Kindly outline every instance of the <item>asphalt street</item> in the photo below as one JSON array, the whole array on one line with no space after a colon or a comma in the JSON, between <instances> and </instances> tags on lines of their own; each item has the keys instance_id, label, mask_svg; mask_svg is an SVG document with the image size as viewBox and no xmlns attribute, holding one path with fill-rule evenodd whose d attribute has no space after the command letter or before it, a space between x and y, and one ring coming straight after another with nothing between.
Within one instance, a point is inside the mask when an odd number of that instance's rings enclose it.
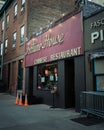
<instances>
[{"instance_id":1,"label":"asphalt street","mask_svg":"<svg viewBox=\"0 0 104 130\"><path fill-rule=\"evenodd\" d=\"M54 109L49 106L44 104L40 104L30 105L26 107L24 106L15 105L15 97L10 95L6 93L0 93L0 130L84 130L104 130L104 122L103 122L96 124L87 126L80 123L77 123L71 120L72 119L77 118L81 116L80 113L75 112L75 110L73 109L64 109L56 108Z\"/></svg>"}]
</instances>

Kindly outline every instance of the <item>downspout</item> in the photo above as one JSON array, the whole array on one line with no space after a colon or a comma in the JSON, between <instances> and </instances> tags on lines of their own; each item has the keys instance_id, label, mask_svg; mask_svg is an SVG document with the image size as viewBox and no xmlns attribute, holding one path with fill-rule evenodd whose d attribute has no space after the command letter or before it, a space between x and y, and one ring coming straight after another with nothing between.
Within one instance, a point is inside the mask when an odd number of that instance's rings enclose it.
<instances>
[{"instance_id":1,"label":"downspout","mask_svg":"<svg viewBox=\"0 0 104 130\"><path fill-rule=\"evenodd\" d=\"M2 53L1 66L1 81L3 77L3 68L4 56L4 52L5 40L5 36L4 38L5 34L5 9L3 15L4 26L3 30L2 43L3 44Z\"/></svg>"}]
</instances>

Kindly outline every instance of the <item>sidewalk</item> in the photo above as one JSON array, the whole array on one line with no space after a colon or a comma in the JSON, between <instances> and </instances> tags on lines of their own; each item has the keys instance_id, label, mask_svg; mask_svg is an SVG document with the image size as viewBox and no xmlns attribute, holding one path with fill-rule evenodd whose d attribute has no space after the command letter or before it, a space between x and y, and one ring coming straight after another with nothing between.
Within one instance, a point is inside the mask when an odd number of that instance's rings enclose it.
<instances>
[{"instance_id":1,"label":"sidewalk","mask_svg":"<svg viewBox=\"0 0 104 130\"><path fill-rule=\"evenodd\" d=\"M50 108L50 106L42 104L32 105L26 107L22 106L15 105L15 97L4 93L0 93L0 130L21 130L59 130L83 130L81 129L88 130L93 130L91 129L98 130L104 130L104 122L97 123L97 121L94 125L94 121L92 124L88 125L84 125L81 123L77 123L71 119L79 118L80 117L80 113L75 112L74 109L64 109L56 108L54 109Z\"/></svg>"}]
</instances>

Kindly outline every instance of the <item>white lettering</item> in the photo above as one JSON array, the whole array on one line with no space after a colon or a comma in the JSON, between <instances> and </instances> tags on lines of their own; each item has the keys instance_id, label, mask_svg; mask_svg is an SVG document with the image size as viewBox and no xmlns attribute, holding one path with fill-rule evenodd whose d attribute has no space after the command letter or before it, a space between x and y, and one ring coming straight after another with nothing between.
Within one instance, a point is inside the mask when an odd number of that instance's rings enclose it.
<instances>
[{"instance_id":1,"label":"white lettering","mask_svg":"<svg viewBox=\"0 0 104 130\"><path fill-rule=\"evenodd\" d=\"M75 48L68 50L60 52L50 55L49 60L49 61L53 61L56 60L70 57L80 55L81 53L81 47L76 47L78 48ZM34 64L38 64L47 62L48 61L48 57L46 56L44 57L42 57L34 60Z\"/></svg>"},{"instance_id":2,"label":"white lettering","mask_svg":"<svg viewBox=\"0 0 104 130\"><path fill-rule=\"evenodd\" d=\"M50 61L57 60L57 59L61 59L73 56L76 56L81 54L81 47L76 47L78 48L74 48L70 50L68 50L61 52L56 53L51 55L50 57Z\"/></svg>"},{"instance_id":3,"label":"white lettering","mask_svg":"<svg viewBox=\"0 0 104 130\"><path fill-rule=\"evenodd\" d=\"M58 36L52 37L50 35L46 35L44 45L43 44L42 48L47 48L55 45L60 44L63 42L64 38L64 34L62 33L60 34L56 35Z\"/></svg>"},{"instance_id":4,"label":"white lettering","mask_svg":"<svg viewBox=\"0 0 104 130\"><path fill-rule=\"evenodd\" d=\"M104 41L104 30L101 29L98 33L98 31L91 33L91 43L95 43L95 40L99 39L101 42Z\"/></svg>"},{"instance_id":5,"label":"white lettering","mask_svg":"<svg viewBox=\"0 0 104 130\"><path fill-rule=\"evenodd\" d=\"M104 30L100 30L100 38L102 42L104 39Z\"/></svg>"},{"instance_id":6,"label":"white lettering","mask_svg":"<svg viewBox=\"0 0 104 130\"><path fill-rule=\"evenodd\" d=\"M102 25L104 25L104 18L100 18L102 19L98 19L98 20L93 22L92 24L91 22L90 28L93 29L91 28L96 28Z\"/></svg>"},{"instance_id":7,"label":"white lettering","mask_svg":"<svg viewBox=\"0 0 104 130\"><path fill-rule=\"evenodd\" d=\"M91 43L94 43L97 38L98 40L99 36L99 32L95 32L91 33Z\"/></svg>"},{"instance_id":8,"label":"white lettering","mask_svg":"<svg viewBox=\"0 0 104 130\"><path fill-rule=\"evenodd\" d=\"M29 54L35 52L40 51L42 46L42 43L38 44L36 43L32 43L30 47L27 48L27 53Z\"/></svg>"},{"instance_id":9,"label":"white lettering","mask_svg":"<svg viewBox=\"0 0 104 130\"><path fill-rule=\"evenodd\" d=\"M44 39L43 43L35 42L34 41L30 44L32 45L29 45L27 49L27 53L29 54L34 52L34 53L41 50L42 49L48 48L59 44L63 44L62 43L64 40L64 34L62 33L60 34L56 35L58 36L51 37L50 35L46 35L45 37L45 41Z\"/></svg>"},{"instance_id":10,"label":"white lettering","mask_svg":"<svg viewBox=\"0 0 104 130\"><path fill-rule=\"evenodd\" d=\"M43 63L47 61L47 57L42 57L34 60L34 64L36 64Z\"/></svg>"}]
</instances>

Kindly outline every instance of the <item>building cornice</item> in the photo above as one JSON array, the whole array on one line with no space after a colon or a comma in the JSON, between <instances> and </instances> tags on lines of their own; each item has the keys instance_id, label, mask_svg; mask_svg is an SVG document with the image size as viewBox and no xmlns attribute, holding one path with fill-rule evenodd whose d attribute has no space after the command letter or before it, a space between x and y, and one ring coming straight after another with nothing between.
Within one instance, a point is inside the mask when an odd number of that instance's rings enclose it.
<instances>
[{"instance_id":1,"label":"building cornice","mask_svg":"<svg viewBox=\"0 0 104 130\"><path fill-rule=\"evenodd\" d=\"M5 11L9 10L8 9L12 4L15 0L6 0L5 4L3 6L0 11L0 17L2 17Z\"/></svg>"}]
</instances>

